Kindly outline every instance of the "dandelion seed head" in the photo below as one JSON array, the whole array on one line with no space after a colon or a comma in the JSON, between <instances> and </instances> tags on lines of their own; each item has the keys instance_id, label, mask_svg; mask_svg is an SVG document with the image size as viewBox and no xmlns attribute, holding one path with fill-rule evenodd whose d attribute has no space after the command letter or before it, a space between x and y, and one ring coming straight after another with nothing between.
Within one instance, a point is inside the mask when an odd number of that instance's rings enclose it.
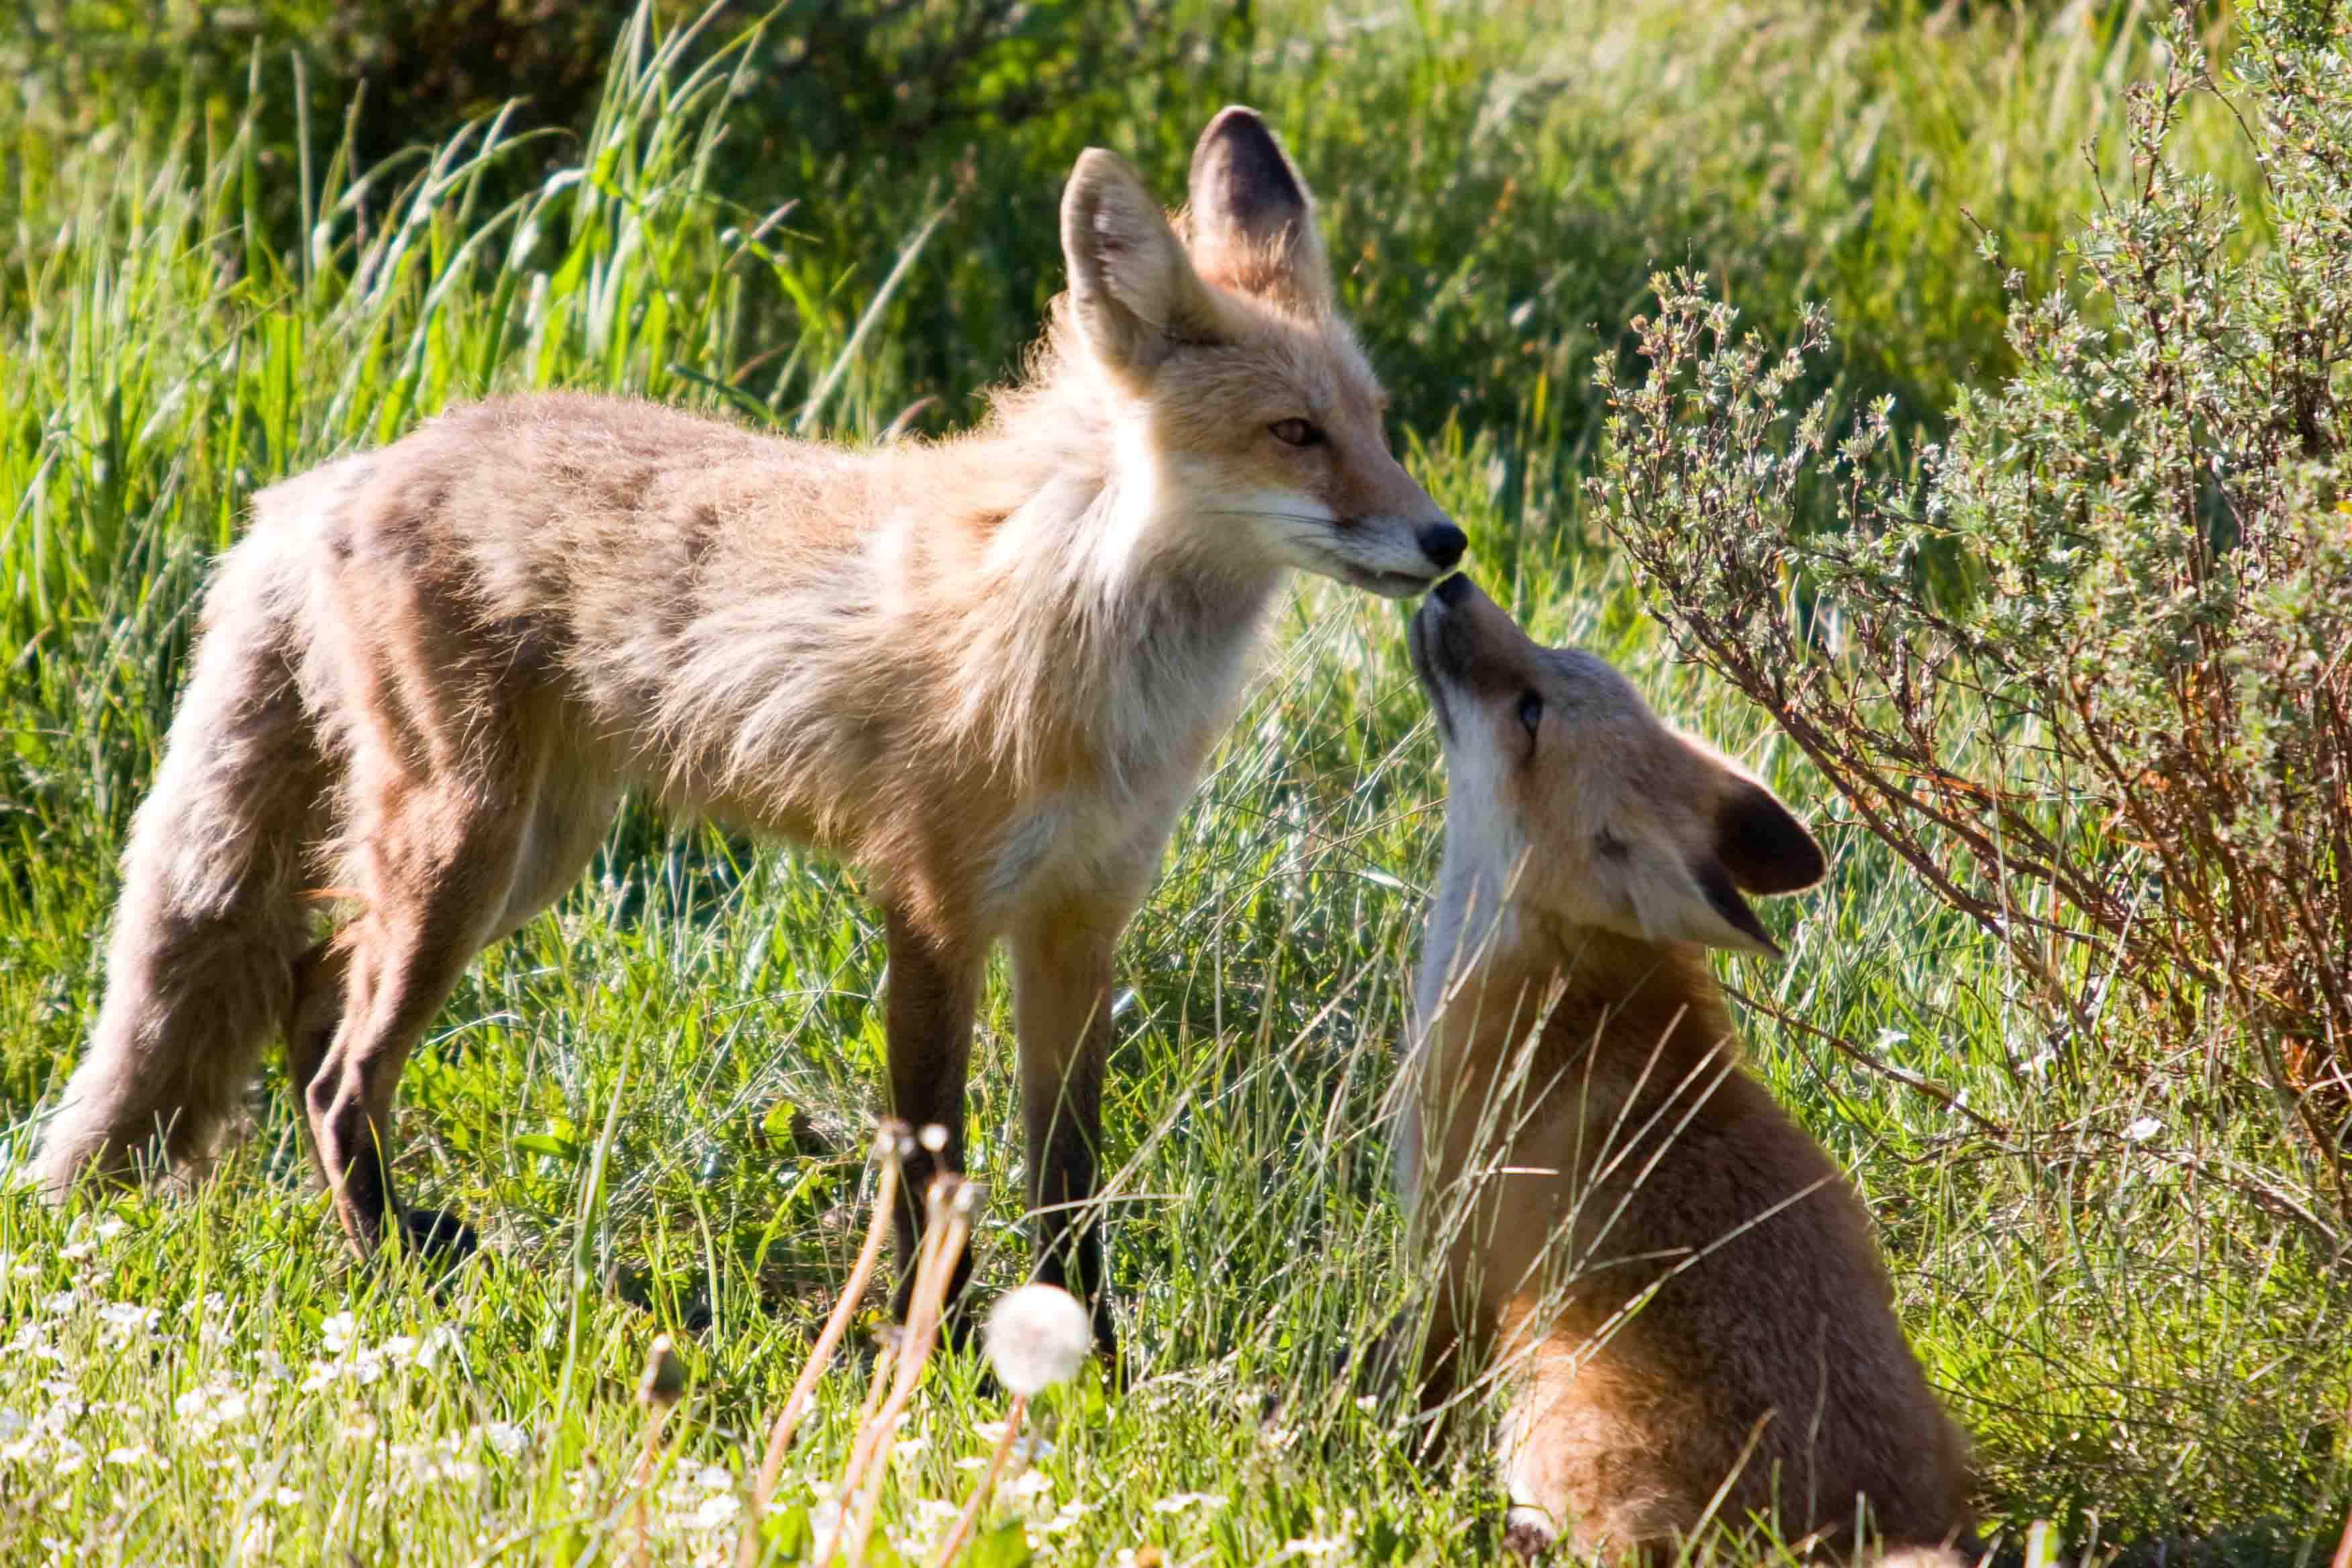
<instances>
[{"instance_id":1,"label":"dandelion seed head","mask_svg":"<svg viewBox=\"0 0 2352 1568\"><path fill-rule=\"evenodd\" d=\"M984 1329L985 1351L998 1377L1015 1395L1031 1396L1075 1376L1093 1347L1092 1325L1085 1310L1068 1292L1051 1285L1030 1283L1003 1296L990 1314Z\"/></svg>"}]
</instances>

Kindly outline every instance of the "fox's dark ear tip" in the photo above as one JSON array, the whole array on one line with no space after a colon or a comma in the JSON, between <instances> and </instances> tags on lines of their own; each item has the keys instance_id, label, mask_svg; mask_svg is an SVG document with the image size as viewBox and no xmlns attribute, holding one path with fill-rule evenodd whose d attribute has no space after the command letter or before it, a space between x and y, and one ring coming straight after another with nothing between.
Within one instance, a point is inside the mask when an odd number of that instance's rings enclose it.
<instances>
[{"instance_id":1,"label":"fox's dark ear tip","mask_svg":"<svg viewBox=\"0 0 2352 1568\"><path fill-rule=\"evenodd\" d=\"M1221 144L1234 148L1248 147L1256 156L1280 155L1280 146L1265 117L1253 108L1236 104L1222 109L1206 125L1196 146L1195 156Z\"/></svg>"},{"instance_id":2,"label":"fox's dark ear tip","mask_svg":"<svg viewBox=\"0 0 2352 1568\"><path fill-rule=\"evenodd\" d=\"M1818 884L1826 874L1827 861L1817 841L1787 808L1762 785L1743 783L1725 805L1718 825L1718 853L1738 886L1749 892L1766 896L1791 893Z\"/></svg>"}]
</instances>

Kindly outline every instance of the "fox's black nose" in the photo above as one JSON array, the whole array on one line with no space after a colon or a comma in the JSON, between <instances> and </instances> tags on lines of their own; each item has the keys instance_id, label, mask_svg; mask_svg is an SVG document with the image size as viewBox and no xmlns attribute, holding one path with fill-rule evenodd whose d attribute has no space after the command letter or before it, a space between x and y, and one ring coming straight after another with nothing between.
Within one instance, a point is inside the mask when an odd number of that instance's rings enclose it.
<instances>
[{"instance_id":1,"label":"fox's black nose","mask_svg":"<svg viewBox=\"0 0 2352 1568\"><path fill-rule=\"evenodd\" d=\"M1447 577L1437 584L1433 591L1433 596L1447 606L1458 605L1469 592L1470 581L1465 574L1457 573Z\"/></svg>"},{"instance_id":2,"label":"fox's black nose","mask_svg":"<svg viewBox=\"0 0 2352 1568\"><path fill-rule=\"evenodd\" d=\"M1417 533L1417 542L1426 556L1441 570L1451 569L1462 556L1467 545L1466 534L1449 521L1424 525Z\"/></svg>"}]
</instances>

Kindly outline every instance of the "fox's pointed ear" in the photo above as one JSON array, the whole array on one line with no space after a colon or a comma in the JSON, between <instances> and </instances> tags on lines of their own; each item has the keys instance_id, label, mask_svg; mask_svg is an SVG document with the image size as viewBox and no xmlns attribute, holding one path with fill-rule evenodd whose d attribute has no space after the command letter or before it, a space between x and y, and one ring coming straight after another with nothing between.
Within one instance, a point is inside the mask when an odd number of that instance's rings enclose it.
<instances>
[{"instance_id":1,"label":"fox's pointed ear","mask_svg":"<svg viewBox=\"0 0 2352 1568\"><path fill-rule=\"evenodd\" d=\"M1111 152L1091 148L1080 155L1064 194L1061 220L1071 307L1087 345L1105 366L1130 384L1145 380L1175 343L1214 338L1213 307L1159 205L1132 170Z\"/></svg>"},{"instance_id":2,"label":"fox's pointed ear","mask_svg":"<svg viewBox=\"0 0 2352 1568\"><path fill-rule=\"evenodd\" d=\"M1742 894L1765 895L1790 892L1820 881L1826 868L1822 851L1808 831L1767 788L1695 744L1691 754L1722 777L1715 812L1695 841L1685 835L1656 841L1658 855L1642 864L1648 875L1632 879L1628 889L1644 933L1654 940L1674 940L1778 956L1780 951Z\"/></svg>"},{"instance_id":3,"label":"fox's pointed ear","mask_svg":"<svg viewBox=\"0 0 2352 1568\"><path fill-rule=\"evenodd\" d=\"M1693 942L1706 946L1780 956L1781 952L1733 883L1729 874L1718 861L1703 855L1686 862L1662 849L1654 863L1636 866L1625 887L1643 934L1647 940Z\"/></svg>"},{"instance_id":4,"label":"fox's pointed ear","mask_svg":"<svg viewBox=\"0 0 2352 1568\"><path fill-rule=\"evenodd\" d=\"M1328 265L1314 220L1312 197L1276 139L1256 111L1237 105L1222 110L1204 131L1194 151L1189 183L1192 253L1202 276L1223 286L1279 300L1308 310L1328 308L1331 291Z\"/></svg>"},{"instance_id":5,"label":"fox's pointed ear","mask_svg":"<svg viewBox=\"0 0 2352 1568\"><path fill-rule=\"evenodd\" d=\"M1715 855L1734 885L1744 891L1762 895L1789 893L1820 882L1827 868L1823 853L1809 832L1767 788L1743 777L1737 781L1717 810Z\"/></svg>"}]
</instances>

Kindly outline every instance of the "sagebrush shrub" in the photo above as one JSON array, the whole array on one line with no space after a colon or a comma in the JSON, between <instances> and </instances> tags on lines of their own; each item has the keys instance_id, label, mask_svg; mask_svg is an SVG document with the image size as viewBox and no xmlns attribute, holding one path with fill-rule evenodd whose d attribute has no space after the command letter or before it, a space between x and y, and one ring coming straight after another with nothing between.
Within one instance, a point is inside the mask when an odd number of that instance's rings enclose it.
<instances>
[{"instance_id":1,"label":"sagebrush shrub","mask_svg":"<svg viewBox=\"0 0 2352 1568\"><path fill-rule=\"evenodd\" d=\"M2186 14L2176 20L2167 75L2133 92L2127 165L2103 170L2103 201L2071 249L2066 287L2036 300L2013 283L2010 333L2021 369L2004 387L1959 399L1948 439L1908 474L1889 455L1889 409L1881 403L1841 435L1828 402L1791 411L1789 393L1830 333L1819 312L1776 354L1687 274L1659 279L1656 316L1635 323L1647 375L1627 384L1605 357L1600 374L1612 406L1607 455L1587 499L1636 562L1677 644L1761 703L1857 811L1941 896L1998 940L2057 1060L2083 1053L2158 1076L2189 1116L2241 1117L2273 1105L2295 1126L2304 1170L2239 1173L2242 1192L2324 1236L2340 1259L2352 1203L2352 10L2305 0L2250 7L2226 88L2213 79ZM2249 260L2236 205L2167 153L2184 103L2200 92L2230 101L2263 161L2272 243Z\"/></svg>"}]
</instances>

